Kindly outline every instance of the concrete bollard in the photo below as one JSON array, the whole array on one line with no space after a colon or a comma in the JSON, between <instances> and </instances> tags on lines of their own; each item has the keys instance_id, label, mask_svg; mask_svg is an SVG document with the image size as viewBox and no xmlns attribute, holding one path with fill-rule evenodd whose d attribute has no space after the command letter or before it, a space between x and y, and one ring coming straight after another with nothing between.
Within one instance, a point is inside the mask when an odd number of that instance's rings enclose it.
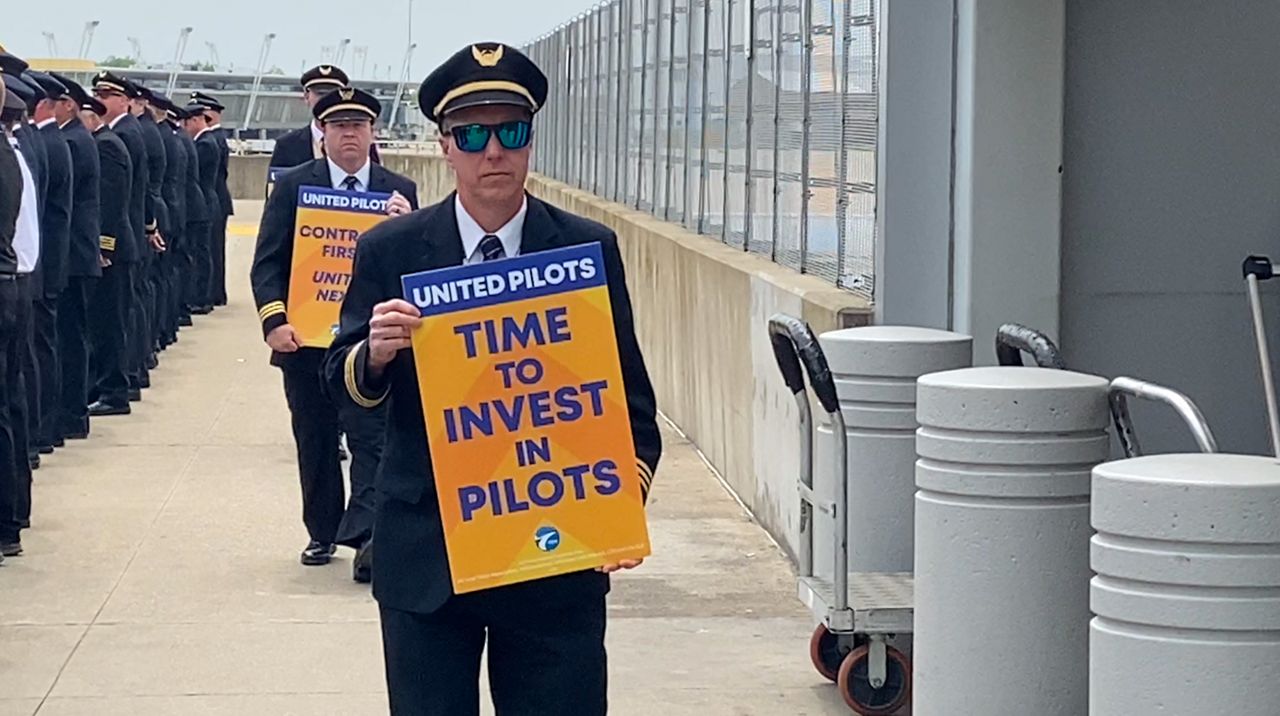
<instances>
[{"instance_id":1,"label":"concrete bollard","mask_svg":"<svg viewBox=\"0 0 1280 716\"><path fill-rule=\"evenodd\" d=\"M972 366L972 339L966 335L919 327L873 326L826 332L818 338L833 375L846 426L849 480L848 531L850 572L912 572L914 555L914 479L916 415L916 380L923 374ZM818 427L815 451L815 486L820 494L830 494L836 482L833 465L832 426L826 421ZM830 518L820 513L815 532L815 566L820 577L831 579L833 528Z\"/></svg>"},{"instance_id":2,"label":"concrete bollard","mask_svg":"<svg viewBox=\"0 0 1280 716\"><path fill-rule=\"evenodd\" d=\"M918 381L918 405L915 581L914 716L1083 716L1087 705L1088 637L1082 625L1088 617L1090 468L1108 457L1108 380L1061 370L1021 367L989 367L926 375Z\"/></svg>"},{"instance_id":3,"label":"concrete bollard","mask_svg":"<svg viewBox=\"0 0 1280 716\"><path fill-rule=\"evenodd\" d=\"M1090 716L1238 714L1264 716L1280 713L1280 465L1275 458L1216 454L1144 456L1100 465L1093 471L1093 523L1091 605L1095 616L1090 623Z\"/></svg>"}]
</instances>

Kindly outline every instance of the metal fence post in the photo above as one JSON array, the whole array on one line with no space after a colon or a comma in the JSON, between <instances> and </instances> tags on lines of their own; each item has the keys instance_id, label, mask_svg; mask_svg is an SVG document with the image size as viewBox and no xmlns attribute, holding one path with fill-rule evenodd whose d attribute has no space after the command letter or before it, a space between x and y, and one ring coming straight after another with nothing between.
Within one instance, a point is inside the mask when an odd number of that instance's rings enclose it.
<instances>
[{"instance_id":1,"label":"metal fence post","mask_svg":"<svg viewBox=\"0 0 1280 716\"><path fill-rule=\"evenodd\" d=\"M645 113L647 85L648 53L649 4L651 0L642 1L641 63L639 117L640 121L637 140L637 161L635 169L636 179L636 199L634 208L639 210L643 200L643 145L645 137L646 118Z\"/></svg>"},{"instance_id":2,"label":"metal fence post","mask_svg":"<svg viewBox=\"0 0 1280 716\"><path fill-rule=\"evenodd\" d=\"M812 28L813 0L803 0L802 19L803 24L802 97L803 116L802 128L801 180L800 269L802 273L806 272L808 261L808 249L809 205L811 196L810 181L811 126L812 122L811 111L813 52L813 37Z\"/></svg>"},{"instance_id":3,"label":"metal fence post","mask_svg":"<svg viewBox=\"0 0 1280 716\"><path fill-rule=\"evenodd\" d=\"M686 50L686 64L685 109L683 125L683 177L680 219L682 225L688 227L690 214L690 177L693 163L690 154L691 119L693 108L692 83L693 69L693 52L695 35L694 28L694 6L697 0L686 0L686 26L687 31ZM699 80L704 82L705 78Z\"/></svg>"},{"instance_id":4,"label":"metal fence post","mask_svg":"<svg viewBox=\"0 0 1280 716\"><path fill-rule=\"evenodd\" d=\"M674 104L675 94L674 88L676 57L675 50L676 46L675 33L677 16L680 9L679 4L681 0L672 0L669 12L670 18L668 34L669 43L668 60L667 103L667 126L665 172L663 196L663 220L669 220L672 201L671 196L671 185L673 169L672 164L672 134L675 112Z\"/></svg>"},{"instance_id":5,"label":"metal fence post","mask_svg":"<svg viewBox=\"0 0 1280 716\"><path fill-rule=\"evenodd\" d=\"M782 189L781 174L781 146L782 86L782 61L783 28L785 17L784 0L773 0L775 11L774 22L773 73L774 95L773 160L772 220L772 231L770 256L772 261L777 262L780 226L779 212Z\"/></svg>"},{"instance_id":6,"label":"metal fence post","mask_svg":"<svg viewBox=\"0 0 1280 716\"><path fill-rule=\"evenodd\" d=\"M852 0L844 0L843 6L842 41L842 53L840 73L840 133L838 165L837 230L836 284L840 287L846 268L846 257L849 196L848 177L849 130L848 123L850 91L849 82L849 66L852 43Z\"/></svg>"},{"instance_id":7,"label":"metal fence post","mask_svg":"<svg viewBox=\"0 0 1280 716\"><path fill-rule=\"evenodd\" d=\"M710 34L711 0L703 0L703 38L702 45L703 53L701 111L700 170L697 223L697 232L701 234L705 232L706 207L709 178L709 170L707 153L708 139L708 108L710 96L709 70L711 53L709 44Z\"/></svg>"},{"instance_id":8,"label":"metal fence post","mask_svg":"<svg viewBox=\"0 0 1280 716\"><path fill-rule=\"evenodd\" d=\"M743 251L750 251L754 220L753 211L754 179L753 175L754 159L754 122L753 117L754 111L755 55L756 0L747 0L747 16L750 20L747 24L743 44L747 62L747 82L745 120L745 156L743 189L744 193L743 202Z\"/></svg>"},{"instance_id":9,"label":"metal fence post","mask_svg":"<svg viewBox=\"0 0 1280 716\"><path fill-rule=\"evenodd\" d=\"M729 199L730 179L730 124L732 89L732 43L733 9L736 0L725 0L725 24L724 55L725 59L724 90L723 152L722 167L722 212L721 242L729 243L729 217L730 203Z\"/></svg>"}]
</instances>

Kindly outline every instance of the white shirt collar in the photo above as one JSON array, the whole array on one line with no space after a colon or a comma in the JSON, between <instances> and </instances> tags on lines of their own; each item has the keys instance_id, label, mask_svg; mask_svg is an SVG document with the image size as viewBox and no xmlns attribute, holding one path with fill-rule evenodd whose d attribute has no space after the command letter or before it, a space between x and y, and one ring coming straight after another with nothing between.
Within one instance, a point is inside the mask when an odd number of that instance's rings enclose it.
<instances>
[{"instance_id":1,"label":"white shirt collar","mask_svg":"<svg viewBox=\"0 0 1280 716\"><path fill-rule=\"evenodd\" d=\"M197 140L207 132L211 131L211 128L207 127L204 129L200 130L197 134L193 139L193 142Z\"/></svg>"},{"instance_id":2,"label":"white shirt collar","mask_svg":"<svg viewBox=\"0 0 1280 716\"><path fill-rule=\"evenodd\" d=\"M464 251L464 263L474 263L480 260L479 246L483 238L488 234L466 210L460 199L455 194L455 206L456 220ZM525 220L527 213L527 195L522 201L521 207L514 217L494 233L501 241L508 258L519 255Z\"/></svg>"},{"instance_id":3,"label":"white shirt collar","mask_svg":"<svg viewBox=\"0 0 1280 716\"><path fill-rule=\"evenodd\" d=\"M39 129L42 129L56 122L56 118L50 117L43 121L36 123L36 127Z\"/></svg>"},{"instance_id":4,"label":"white shirt collar","mask_svg":"<svg viewBox=\"0 0 1280 716\"><path fill-rule=\"evenodd\" d=\"M330 158L325 158L329 168L332 189L345 189L343 182L350 174L342 169ZM371 163L367 158L361 169L354 174L358 181L355 190L364 192L369 191L369 185L371 173Z\"/></svg>"},{"instance_id":5,"label":"white shirt collar","mask_svg":"<svg viewBox=\"0 0 1280 716\"><path fill-rule=\"evenodd\" d=\"M217 130L221 129L221 125L219 122L218 124L208 127L208 130L212 131L213 130Z\"/></svg>"},{"instance_id":6,"label":"white shirt collar","mask_svg":"<svg viewBox=\"0 0 1280 716\"><path fill-rule=\"evenodd\" d=\"M108 126L112 129L116 128L116 127L121 120L130 113L126 112L119 115L108 123Z\"/></svg>"}]
</instances>

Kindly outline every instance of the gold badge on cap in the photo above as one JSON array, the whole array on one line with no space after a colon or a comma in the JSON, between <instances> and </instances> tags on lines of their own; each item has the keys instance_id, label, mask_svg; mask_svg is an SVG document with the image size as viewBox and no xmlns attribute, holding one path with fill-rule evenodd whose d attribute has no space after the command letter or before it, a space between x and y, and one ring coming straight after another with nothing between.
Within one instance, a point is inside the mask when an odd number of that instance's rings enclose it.
<instances>
[{"instance_id":1,"label":"gold badge on cap","mask_svg":"<svg viewBox=\"0 0 1280 716\"><path fill-rule=\"evenodd\" d=\"M339 95L343 101L351 101L354 96L354 88L344 88L339 90Z\"/></svg>"},{"instance_id":2,"label":"gold badge on cap","mask_svg":"<svg viewBox=\"0 0 1280 716\"><path fill-rule=\"evenodd\" d=\"M483 67L495 67L501 60L505 50L501 44L492 49L482 49L477 45L473 45L472 50L473 56L479 65Z\"/></svg>"},{"instance_id":3,"label":"gold badge on cap","mask_svg":"<svg viewBox=\"0 0 1280 716\"><path fill-rule=\"evenodd\" d=\"M332 72L332 67L328 66L320 66L319 69L320 74L325 75L330 75Z\"/></svg>"}]
</instances>

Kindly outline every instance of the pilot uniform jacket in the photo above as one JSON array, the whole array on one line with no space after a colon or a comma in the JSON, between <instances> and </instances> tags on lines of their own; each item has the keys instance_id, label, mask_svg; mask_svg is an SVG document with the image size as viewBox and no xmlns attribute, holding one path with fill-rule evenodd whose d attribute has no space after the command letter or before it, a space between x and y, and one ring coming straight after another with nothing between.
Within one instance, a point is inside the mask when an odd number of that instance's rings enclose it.
<instances>
[{"instance_id":1,"label":"pilot uniform jacket","mask_svg":"<svg viewBox=\"0 0 1280 716\"><path fill-rule=\"evenodd\" d=\"M147 151L148 173L147 200L150 207L151 226L160 230L162 236L170 231L167 203L164 195L164 187L167 177L167 157L165 144L162 134L153 117L148 114L136 118Z\"/></svg>"},{"instance_id":2,"label":"pilot uniform jacket","mask_svg":"<svg viewBox=\"0 0 1280 716\"><path fill-rule=\"evenodd\" d=\"M233 203L228 186L228 168L230 152L227 136L227 130L219 127L209 132L219 147L219 162L217 172L217 194L222 216L229 216L234 214Z\"/></svg>"},{"instance_id":3,"label":"pilot uniform jacket","mask_svg":"<svg viewBox=\"0 0 1280 716\"><path fill-rule=\"evenodd\" d=\"M41 216L41 248L40 255L42 286L45 297L53 298L63 291L67 284L73 198L73 169L70 149L56 122L51 120L44 127L37 130L43 140L46 157L47 193L44 212Z\"/></svg>"},{"instance_id":4,"label":"pilot uniform jacket","mask_svg":"<svg viewBox=\"0 0 1280 716\"><path fill-rule=\"evenodd\" d=\"M260 227L251 274L252 289L262 324L264 338L278 326L288 323L287 306L297 209L297 194L300 186L315 186L332 189L332 182L328 159L317 159L285 172L277 178L276 188L266 205ZM397 191L407 199L413 208L417 209L417 188L414 181L371 163L367 191L389 193ZM319 371L324 351L316 348L302 348L296 352L287 354L272 352L271 365Z\"/></svg>"},{"instance_id":5,"label":"pilot uniform jacket","mask_svg":"<svg viewBox=\"0 0 1280 716\"><path fill-rule=\"evenodd\" d=\"M129 215L132 232L129 238L132 245L127 251L121 244L125 241L125 237L119 237L115 262L128 263L141 261L151 252L145 234L146 228L152 225L154 206L150 198L150 182L149 159L142 128L136 117L126 112L111 130L124 144L128 152L132 168L132 179L128 193L130 210Z\"/></svg>"},{"instance_id":6,"label":"pilot uniform jacket","mask_svg":"<svg viewBox=\"0 0 1280 716\"><path fill-rule=\"evenodd\" d=\"M218 173L220 161L220 148L216 138L214 130L205 130L194 141L197 154L197 164L199 172L199 184L205 200L205 208L206 220L212 223L216 220L221 210L218 188Z\"/></svg>"},{"instance_id":7,"label":"pilot uniform jacket","mask_svg":"<svg viewBox=\"0 0 1280 716\"><path fill-rule=\"evenodd\" d=\"M455 201L452 195L442 202L407 216L388 221L367 232L358 244L352 278L342 310L340 332L325 358L325 379L333 398L369 408L388 402L386 440L376 486L380 499L375 526L378 554L373 567L373 594L383 608L428 614L442 607L453 592L412 350L403 350L391 361L377 386L365 374L368 324L374 305L403 296L400 279L404 274L462 265L465 257L456 221ZM520 255L593 242L601 243L637 463L646 497L662 451L654 393L634 332L631 306L616 235L605 226L568 213L530 196L520 247ZM500 587L511 598L530 605L564 603L603 597L609 588L609 577L593 570Z\"/></svg>"},{"instance_id":8,"label":"pilot uniform jacket","mask_svg":"<svg viewBox=\"0 0 1280 716\"><path fill-rule=\"evenodd\" d=\"M133 170L131 158L125 144L109 127L104 126L93 135L99 152L100 178L100 212L99 249L102 255L115 263L126 263L136 260L136 245L133 239L134 231L131 221L132 205L131 199Z\"/></svg>"},{"instance_id":9,"label":"pilot uniform jacket","mask_svg":"<svg viewBox=\"0 0 1280 716\"><path fill-rule=\"evenodd\" d=\"M72 194L73 200L67 263L67 276L72 277L100 277L102 272L99 257L100 218L99 199L100 166L99 153L92 136L78 118L74 118L60 129L70 149L73 184Z\"/></svg>"},{"instance_id":10,"label":"pilot uniform jacket","mask_svg":"<svg viewBox=\"0 0 1280 716\"><path fill-rule=\"evenodd\" d=\"M188 176L186 151L178 135L180 131L167 121L155 124L163 142L165 158L165 174L161 189L167 215L162 225L166 242L178 239L185 233L186 217L186 183Z\"/></svg>"}]
</instances>

